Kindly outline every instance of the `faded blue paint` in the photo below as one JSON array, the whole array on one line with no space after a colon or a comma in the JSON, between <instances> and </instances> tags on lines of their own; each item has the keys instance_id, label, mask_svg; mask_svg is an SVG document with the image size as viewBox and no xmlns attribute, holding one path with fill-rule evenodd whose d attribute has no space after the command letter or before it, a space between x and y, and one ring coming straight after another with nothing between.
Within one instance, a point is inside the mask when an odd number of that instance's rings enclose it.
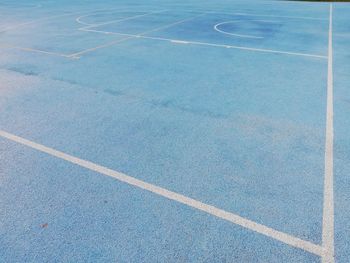
<instances>
[{"instance_id":1,"label":"faded blue paint","mask_svg":"<svg viewBox=\"0 0 350 263\"><path fill-rule=\"evenodd\" d=\"M185 45L156 40L137 38L85 54L78 60L11 49L1 49L0 64L1 91L0 104L0 128L4 130L78 157L83 158L229 211L273 228L317 244L321 243L327 66L326 59L194 45ZM5 140L1 139L1 209L6 216L1 216L0 257L8 261L102 262L319 262L320 258L202 213ZM8 1L3 3L2 28L31 19L64 13L114 8L119 12L97 12L83 20L88 23L101 23L151 11L167 9L165 13L97 27L96 30L137 34L208 11L214 12L148 35L156 37L323 55L327 56L328 26L328 4L322 4L251 1L220 1L221 5L196 1L179 3L150 1L142 4L110 1L53 2L33 4ZM347 231L349 213L347 180L348 158L346 147L348 143L346 95L348 68L346 12L335 6L335 137L336 250L338 262L345 262L350 254ZM68 54L123 39L123 36L77 31L82 25L76 23L77 14L17 28L0 34L2 43ZM213 29L215 24L242 18L245 28L227 27L229 31L263 36L263 40L239 38L222 34ZM266 17L225 14L220 12L312 17L325 20L278 18L271 27L265 22L252 22Z\"/></svg>"}]
</instances>

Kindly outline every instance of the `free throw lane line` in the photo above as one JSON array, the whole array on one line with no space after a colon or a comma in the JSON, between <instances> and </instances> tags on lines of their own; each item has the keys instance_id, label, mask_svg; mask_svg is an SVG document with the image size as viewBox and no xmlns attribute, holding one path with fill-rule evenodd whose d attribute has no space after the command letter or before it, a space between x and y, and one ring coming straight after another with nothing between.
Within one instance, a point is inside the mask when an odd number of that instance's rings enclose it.
<instances>
[{"instance_id":1,"label":"free throw lane line","mask_svg":"<svg viewBox=\"0 0 350 263\"><path fill-rule=\"evenodd\" d=\"M86 160L70 155L34 142L4 131L0 129L0 136L7 139L21 144L31 148L66 161L96 172L111 177L120 181L155 194L199 210L237 225L279 241L286 244L306 251L319 256L323 255L323 248L316 244L301 239L280 231L271 228L242 217L238 215L199 201L183 195L166 189L146 182L124 174Z\"/></svg>"},{"instance_id":2,"label":"free throw lane line","mask_svg":"<svg viewBox=\"0 0 350 263\"><path fill-rule=\"evenodd\" d=\"M324 248L324 253L322 257L322 263L334 263L334 206L333 165L333 142L334 138L333 119L333 57L332 34L333 7L330 3L329 20L328 66L327 89L327 106L326 129L325 154L325 163L324 186L323 216L322 237L322 245Z\"/></svg>"}]
</instances>

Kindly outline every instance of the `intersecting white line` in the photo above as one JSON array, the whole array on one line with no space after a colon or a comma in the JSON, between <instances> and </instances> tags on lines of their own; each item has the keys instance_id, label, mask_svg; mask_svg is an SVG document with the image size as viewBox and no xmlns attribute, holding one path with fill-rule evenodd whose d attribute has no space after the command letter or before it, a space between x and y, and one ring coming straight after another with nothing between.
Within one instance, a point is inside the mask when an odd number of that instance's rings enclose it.
<instances>
[{"instance_id":1,"label":"intersecting white line","mask_svg":"<svg viewBox=\"0 0 350 263\"><path fill-rule=\"evenodd\" d=\"M72 54L68 55L68 58L79 58L81 55L92 52L96 50L104 48L115 45L119 43L123 42L132 38L135 38L131 36L129 37L123 38L121 39L106 43L106 44L101 45L91 48L86 49Z\"/></svg>"},{"instance_id":2,"label":"intersecting white line","mask_svg":"<svg viewBox=\"0 0 350 263\"><path fill-rule=\"evenodd\" d=\"M74 13L70 13L58 15L45 17L22 23L7 27L1 30L0 29L0 33L3 33L8 31L13 30L17 28L33 24L37 24L36 23L52 19L65 17L67 16L71 16L80 14L83 12L78 12Z\"/></svg>"},{"instance_id":3,"label":"intersecting white line","mask_svg":"<svg viewBox=\"0 0 350 263\"><path fill-rule=\"evenodd\" d=\"M78 11L80 12L69 13L57 15L44 17L36 19L11 26L5 28L1 30L0 29L0 33L6 32L12 30L17 29L17 28L33 24L36 24L40 22L49 20L59 18L70 16L74 16L75 15L91 13L91 11ZM102 11L107 9L101 9Z\"/></svg>"},{"instance_id":4,"label":"intersecting white line","mask_svg":"<svg viewBox=\"0 0 350 263\"><path fill-rule=\"evenodd\" d=\"M33 24L36 24L40 22L49 20L59 18L76 15L96 13L97 12L114 10L123 8L121 7L117 7L119 8L105 9L107 8L102 9L98 9L90 11L81 11L72 13L68 13L50 16L40 18L18 24L4 28L5 29L0 30L0 33L6 32L21 27ZM123 10L126 11L134 11L132 10ZM129 8L126 6L122 7L125 8Z\"/></svg>"},{"instance_id":5,"label":"intersecting white line","mask_svg":"<svg viewBox=\"0 0 350 263\"><path fill-rule=\"evenodd\" d=\"M40 53L48 55L59 56L59 57L72 58L69 55L69 54L60 53L48 51L31 48L26 47L22 47L5 44L0 46L1 49L15 49L23 51L27 51L36 53Z\"/></svg>"},{"instance_id":6,"label":"intersecting white line","mask_svg":"<svg viewBox=\"0 0 350 263\"><path fill-rule=\"evenodd\" d=\"M325 146L325 167L324 190L323 216L322 239L322 246L312 243L252 221L232 213L201 202L185 196L148 183L99 165L64 153L6 132L0 129L0 136L40 151L75 164L85 168L114 178L123 182L194 208L274 239L289 245L309 252L322 257L322 263L334 263L334 209L333 168L333 141L334 137L333 128L333 60L332 33L333 7L331 3L329 18L329 39L328 56L262 49L209 43L192 41L188 41L164 38L144 36L144 34L158 30L163 28L152 30L136 35L85 29L83 31L111 34L124 35L129 37L112 42L87 50L74 54L69 55L28 48L12 46L7 46L4 48L11 48L71 58L83 53L118 43L131 38L139 38L159 40L180 44L190 44L211 46L274 53L323 58L328 59L327 101L326 139ZM83 12L46 17L6 28L0 32L4 32L12 29L46 20L78 14ZM263 16L276 17L284 17L278 16L243 14L235 13L239 15ZM316 18L290 17L285 17L290 18L311 19L324 20ZM167 26L169 26L186 21L187 19Z\"/></svg>"},{"instance_id":7,"label":"intersecting white line","mask_svg":"<svg viewBox=\"0 0 350 263\"><path fill-rule=\"evenodd\" d=\"M179 24L190 21L198 17L206 15L206 13L202 13L195 16L178 21L177 21L173 23L158 27L154 29L149 30L142 33L138 34L138 36L142 36L152 32L154 32L171 27L172 27Z\"/></svg>"},{"instance_id":8,"label":"intersecting white line","mask_svg":"<svg viewBox=\"0 0 350 263\"><path fill-rule=\"evenodd\" d=\"M328 64L327 93L327 106L326 129L325 154L325 163L324 186L323 216L322 237L322 245L324 248L324 253L322 257L322 263L334 263L334 188L333 183L334 179L333 170L333 142L334 138L333 121L333 47L332 43L333 5L330 3L329 20L329 29Z\"/></svg>"},{"instance_id":9,"label":"intersecting white line","mask_svg":"<svg viewBox=\"0 0 350 263\"><path fill-rule=\"evenodd\" d=\"M69 57L79 57L83 54L92 52L98 49L104 48L107 47L126 41L132 38L137 38L149 33L154 32L180 24L194 19L200 16L202 16L206 14L207 13L203 13L198 15L188 18L169 24L150 30L141 33L137 35L127 35L128 37L102 45L92 48L87 49L73 54L69 55ZM79 30L89 32L95 32L95 30L88 29L91 27L84 27L79 29ZM106 33L110 33L108 32L103 32Z\"/></svg>"},{"instance_id":10,"label":"intersecting white line","mask_svg":"<svg viewBox=\"0 0 350 263\"><path fill-rule=\"evenodd\" d=\"M310 20L323 20L327 21L329 19L327 18L322 18L310 17L296 16L292 16L274 15L262 14L244 13L233 13L223 12L217 11L219 12L213 11L208 11L208 13L217 14L235 15L240 16L247 16L262 17L281 18L293 19Z\"/></svg>"},{"instance_id":11,"label":"intersecting white line","mask_svg":"<svg viewBox=\"0 0 350 263\"><path fill-rule=\"evenodd\" d=\"M103 31L88 29L96 25L90 25L84 24L87 26L85 27L77 29L79 30L88 32L92 32L108 34L112 34L129 36L131 38L125 38L121 40L113 41L102 45L77 52L73 54L65 54L36 49L28 47L23 47L7 45L5 48L11 48L26 51L58 56L62 57L71 58L79 58L79 55L96 50L100 48L108 47L127 40L133 38L140 38L167 41L172 43L183 44L202 45L214 47L228 48L251 51L281 54L311 57L319 58L323 59L327 59L329 57L323 55L311 54L296 52L274 50L248 47L240 46L229 45L210 43L195 41L190 41L175 39L170 39L166 38L145 36L145 34L150 32L145 32L137 35ZM116 8L108 9L98 9L90 11L83 11L75 13L71 13L47 17L41 18L6 28L0 31L0 33L19 27L37 23L43 21L57 18L79 14L92 14L97 12L114 10L122 8L120 7ZM247 16L279 17L291 18L300 19L304 19L325 20L321 18L305 17L283 16L257 14L235 13L230 13L210 11L202 11L206 14L214 13L221 14L225 14ZM126 9L125 11L138 11L134 10ZM76 22L80 23L79 21Z\"/></svg>"},{"instance_id":12,"label":"intersecting white line","mask_svg":"<svg viewBox=\"0 0 350 263\"><path fill-rule=\"evenodd\" d=\"M147 16L153 14L161 13L166 11L168 10L160 10L162 11L158 11L150 12L146 13L132 16L119 19L115 20L113 20L98 24L89 24L81 21L81 18L89 16L92 16L90 15L86 15L76 18L76 22L87 26L82 28L91 28L106 25L114 23L116 23L131 20L142 17Z\"/></svg>"},{"instance_id":13,"label":"intersecting white line","mask_svg":"<svg viewBox=\"0 0 350 263\"><path fill-rule=\"evenodd\" d=\"M323 248L319 245L310 242L293 236L289 234L276 230L238 215L199 201L194 199L147 182L135 178L108 168L89 161L85 160L79 158L40 144L34 142L15 135L2 130L0 130L0 136L7 139L18 143L47 154L96 172L113 178L133 186L150 192L163 197L177 202L204 212L227 221L281 242L286 244L303 250L316 255L321 256L323 252Z\"/></svg>"},{"instance_id":14,"label":"intersecting white line","mask_svg":"<svg viewBox=\"0 0 350 263\"><path fill-rule=\"evenodd\" d=\"M83 51L78 52L74 54L65 54L61 53L42 50L33 48L23 47L16 46L7 44L0 46L0 48L6 48L32 52L63 57L68 58L76 58L80 55L89 52L102 48L114 45L115 44L126 40L132 37L128 37L121 40L114 41L92 48L87 49ZM45 20L57 18L61 17L75 15L73 14L67 14L63 15L47 17L29 22L17 25L16 27L28 25L30 24L39 22ZM125 19L120 19L118 22L124 21L141 17L152 14L164 12L167 10L160 10L162 11L157 11L151 12L144 14L131 17L123 18ZM84 17L85 15L77 18L76 20L79 24L78 18ZM88 28L92 27L95 25L90 25L85 28ZM107 24L105 23L101 24L98 25L98 26ZM116 22L118 21L114 21L112 22ZM14 26L13 29L15 28Z\"/></svg>"},{"instance_id":15,"label":"intersecting white line","mask_svg":"<svg viewBox=\"0 0 350 263\"><path fill-rule=\"evenodd\" d=\"M225 48L229 48L241 50L261 52L266 53L270 53L290 55L309 57L324 59L328 59L328 57L323 55L312 54L295 52L266 49L248 47L231 45L210 43L195 41L189 41L177 39L164 38L160 37L155 37L147 36L139 34L139 35L123 33L106 31L97 30L89 29L81 29L81 30L89 32L94 32L96 33L121 35L128 36L136 38L139 38L155 40L166 41L173 43L198 45L216 47Z\"/></svg>"}]
</instances>

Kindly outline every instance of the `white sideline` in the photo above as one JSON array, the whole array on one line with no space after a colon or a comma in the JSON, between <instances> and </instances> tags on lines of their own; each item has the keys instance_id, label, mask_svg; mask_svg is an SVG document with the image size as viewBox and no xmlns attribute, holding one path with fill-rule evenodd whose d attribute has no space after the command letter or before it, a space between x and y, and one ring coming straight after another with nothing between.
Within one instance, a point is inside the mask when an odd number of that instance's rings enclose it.
<instances>
[{"instance_id":1,"label":"white sideline","mask_svg":"<svg viewBox=\"0 0 350 263\"><path fill-rule=\"evenodd\" d=\"M175 192L166 189L146 182L108 168L94 163L62 152L45 146L4 131L0 129L0 136L7 139L21 144L74 164L96 172L116 179L120 181L136 187L153 193L171 200L181 203L185 205L199 210L235 224L286 244L306 251L316 255L321 256L323 252L323 248L316 244L301 239L280 231L271 228L242 217L238 215L199 201Z\"/></svg>"},{"instance_id":2,"label":"white sideline","mask_svg":"<svg viewBox=\"0 0 350 263\"><path fill-rule=\"evenodd\" d=\"M322 245L324 248L324 253L322 257L322 263L334 263L334 194L333 183L334 179L333 170L333 142L334 138L333 121L333 47L332 43L333 5L330 3L329 20L329 29L328 64L327 94L327 106L326 129L325 154L325 163L324 186L323 216L322 237Z\"/></svg>"}]
</instances>

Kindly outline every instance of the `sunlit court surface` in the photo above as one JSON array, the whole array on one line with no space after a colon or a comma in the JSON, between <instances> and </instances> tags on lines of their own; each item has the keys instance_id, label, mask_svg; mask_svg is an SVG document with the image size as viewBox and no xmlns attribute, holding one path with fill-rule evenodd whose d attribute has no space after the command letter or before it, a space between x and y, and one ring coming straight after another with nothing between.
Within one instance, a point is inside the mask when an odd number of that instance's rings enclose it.
<instances>
[{"instance_id":1,"label":"sunlit court surface","mask_svg":"<svg viewBox=\"0 0 350 263\"><path fill-rule=\"evenodd\" d=\"M350 4L258 0L180 1L137 0L18 1L0 0L0 262L247 262L350 262Z\"/></svg>"}]
</instances>

